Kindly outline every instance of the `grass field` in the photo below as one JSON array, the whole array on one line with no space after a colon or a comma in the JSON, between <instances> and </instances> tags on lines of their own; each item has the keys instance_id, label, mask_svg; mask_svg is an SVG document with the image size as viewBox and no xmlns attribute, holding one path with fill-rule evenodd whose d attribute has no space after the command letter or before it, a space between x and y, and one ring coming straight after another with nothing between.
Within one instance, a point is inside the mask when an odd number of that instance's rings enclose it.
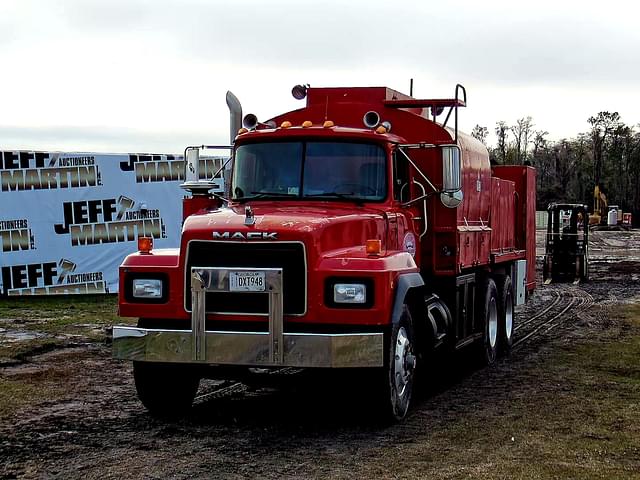
<instances>
[{"instance_id":1,"label":"grass field","mask_svg":"<svg viewBox=\"0 0 640 480\"><path fill-rule=\"evenodd\" d=\"M467 463L468 449L452 450L443 471L450 469L453 475L464 473L476 478L556 478L561 479L640 478L640 304L620 305L621 321L611 331L563 345L555 345L517 374L522 380L522 386L514 388L488 408L477 412L465 411L464 417L440 432L441 438L432 442L444 445L473 445L480 449L473 456L487 459L484 467L476 471L463 467L459 472L454 470Z\"/></svg>"},{"instance_id":2,"label":"grass field","mask_svg":"<svg viewBox=\"0 0 640 480\"><path fill-rule=\"evenodd\" d=\"M0 365L24 360L31 355L51 350L72 343L105 341L114 323L129 323L134 320L122 319L117 315L117 295L98 295L90 296L40 297L5 298L0 304L0 332L5 334L0 336Z\"/></svg>"}]
</instances>

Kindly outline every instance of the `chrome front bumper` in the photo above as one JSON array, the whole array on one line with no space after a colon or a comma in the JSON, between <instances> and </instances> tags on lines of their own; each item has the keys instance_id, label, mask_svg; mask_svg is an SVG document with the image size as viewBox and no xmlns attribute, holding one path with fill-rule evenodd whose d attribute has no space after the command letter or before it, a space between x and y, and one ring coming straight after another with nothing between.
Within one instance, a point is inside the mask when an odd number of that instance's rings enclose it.
<instances>
[{"instance_id":1,"label":"chrome front bumper","mask_svg":"<svg viewBox=\"0 0 640 480\"><path fill-rule=\"evenodd\" d=\"M383 342L382 333L341 334L328 334L284 333L283 338L282 359L276 362L270 358L270 347L269 332L246 332L206 331L204 337L204 358L194 361L193 332L189 330L160 330L118 326L113 328L113 352L114 358L145 361L257 366L328 367L377 367L383 365Z\"/></svg>"},{"instance_id":2,"label":"chrome front bumper","mask_svg":"<svg viewBox=\"0 0 640 480\"><path fill-rule=\"evenodd\" d=\"M383 367L384 333L323 334L305 333L284 333L283 328L282 279L282 269L260 268L265 275L265 294L269 294L269 332L205 331L205 292L229 291L229 271L250 270L245 268L208 268L193 267L191 272L192 312L191 330L167 330L117 326L113 327L113 354L115 358L130 360L223 365L314 367Z\"/></svg>"}]
</instances>

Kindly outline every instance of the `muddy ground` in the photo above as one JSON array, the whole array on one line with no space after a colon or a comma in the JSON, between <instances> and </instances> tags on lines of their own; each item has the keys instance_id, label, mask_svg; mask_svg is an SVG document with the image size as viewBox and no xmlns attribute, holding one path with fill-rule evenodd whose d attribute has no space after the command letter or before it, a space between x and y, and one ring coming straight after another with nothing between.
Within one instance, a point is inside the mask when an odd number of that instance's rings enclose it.
<instances>
[{"instance_id":1,"label":"muddy ground","mask_svg":"<svg viewBox=\"0 0 640 480\"><path fill-rule=\"evenodd\" d=\"M58 332L54 342L42 343L51 333L24 318L30 316L16 307L17 315L3 314L0 320L0 356L4 345L5 356L0 362L0 426L0 478L388 478L640 478L640 232L598 232L592 236L592 281L582 285L562 284L540 286L526 306L519 308L515 351L492 368L471 369L463 354L440 375L429 373L428 386L414 404L410 417L400 424L390 425L377 421L360 391L358 374L309 379L298 374L283 375L283 384L276 388L258 388L230 383L204 382L192 412L180 421L154 420L137 401L130 363L112 360L104 329L113 321L71 325L68 339ZM6 346L27 334L42 347L11 354ZM105 303L105 309L115 309L113 301Z\"/></svg>"}]
</instances>

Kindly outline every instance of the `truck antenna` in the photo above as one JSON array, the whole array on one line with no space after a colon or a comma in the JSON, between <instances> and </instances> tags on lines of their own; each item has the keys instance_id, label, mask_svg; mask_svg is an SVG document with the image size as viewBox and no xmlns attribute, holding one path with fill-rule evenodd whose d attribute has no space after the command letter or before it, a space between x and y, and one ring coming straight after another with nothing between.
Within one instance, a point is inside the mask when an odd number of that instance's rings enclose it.
<instances>
[{"instance_id":1,"label":"truck antenna","mask_svg":"<svg viewBox=\"0 0 640 480\"><path fill-rule=\"evenodd\" d=\"M413 96L413 78L411 78L410 81L410 90L409 94L412 98Z\"/></svg>"}]
</instances>

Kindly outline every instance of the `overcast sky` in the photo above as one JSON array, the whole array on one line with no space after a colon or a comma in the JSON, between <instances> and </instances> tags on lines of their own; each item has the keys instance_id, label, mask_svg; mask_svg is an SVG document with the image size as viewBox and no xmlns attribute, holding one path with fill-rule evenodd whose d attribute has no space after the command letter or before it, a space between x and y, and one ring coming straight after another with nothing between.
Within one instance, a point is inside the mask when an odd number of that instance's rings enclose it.
<instances>
[{"instance_id":1,"label":"overcast sky","mask_svg":"<svg viewBox=\"0 0 640 480\"><path fill-rule=\"evenodd\" d=\"M464 84L468 94L468 108L460 111L462 130L470 131L476 123L493 130L498 119L513 124L517 118L532 115L536 129L548 130L550 140L573 136L588 129L587 118L603 110L618 111L628 125L640 123L640 44L639 9L634 2L611 0L606 2L576 1L429 1L327 0L320 1L108 0L0 0L0 149L25 149L114 152L181 152L187 144L229 143L229 119L224 95L229 89L239 97L245 111L264 119L303 105L290 95L292 85L305 82L315 86L387 86L408 93L410 78L414 78L414 96L421 98L451 97L456 83Z\"/></svg>"}]
</instances>

